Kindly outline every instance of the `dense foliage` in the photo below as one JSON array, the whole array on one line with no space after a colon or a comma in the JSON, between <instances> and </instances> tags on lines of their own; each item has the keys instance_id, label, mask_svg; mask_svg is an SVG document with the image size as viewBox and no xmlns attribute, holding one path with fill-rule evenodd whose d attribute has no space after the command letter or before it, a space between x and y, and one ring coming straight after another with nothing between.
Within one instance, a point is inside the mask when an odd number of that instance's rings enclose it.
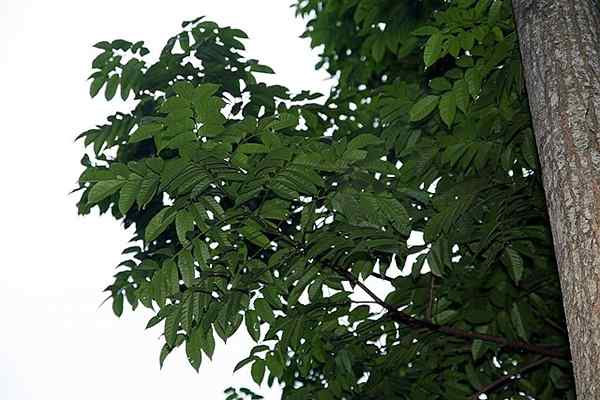
<instances>
[{"instance_id":1,"label":"dense foliage","mask_svg":"<svg viewBox=\"0 0 600 400\"><path fill-rule=\"evenodd\" d=\"M307 92L293 94L283 87L257 83L255 73L271 73L270 68L243 56L244 32L200 19L183 23L183 31L169 39L156 62L150 62L143 42L116 40L95 45L103 52L93 61L91 96L103 89L106 98L134 96L135 109L108 117L108 122L80 135L90 149L82 161L80 213L87 215L95 206L136 229L114 282L109 286L115 314L122 314L124 299L135 309L139 304L157 311L149 326L164 322L164 341L160 362L176 347L184 344L190 364L198 369L203 355L213 357L214 332L225 341L243 324L257 344L238 367L249 364L253 380L284 383L284 399L465 399L485 391L489 399L542 399L575 398L556 269L510 4L507 0L400 1L396 0L303 0L296 4L297 13L309 21L305 36L322 49L321 67L337 77L338 83L327 97Z\"/></svg>"}]
</instances>

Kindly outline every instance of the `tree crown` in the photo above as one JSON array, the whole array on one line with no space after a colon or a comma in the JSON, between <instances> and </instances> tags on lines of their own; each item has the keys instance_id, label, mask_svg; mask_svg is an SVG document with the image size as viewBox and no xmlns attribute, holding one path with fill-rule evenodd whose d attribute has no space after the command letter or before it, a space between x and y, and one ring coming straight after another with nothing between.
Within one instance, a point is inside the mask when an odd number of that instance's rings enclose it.
<instances>
[{"instance_id":1,"label":"tree crown","mask_svg":"<svg viewBox=\"0 0 600 400\"><path fill-rule=\"evenodd\" d=\"M125 298L134 310L139 305L158 310L147 326L164 322L164 340L159 363L176 347L184 344L190 364L197 369L204 355L212 358L216 334L225 341L243 324L257 344L237 368L250 364L254 381L283 382L285 399L389 398L461 399L487 392L490 399L529 395L542 400L573 395L560 294L509 1L470 0L410 2L363 0L328 2L305 0L296 5L297 14L308 19L306 35L314 46L324 46L320 66L338 77L338 84L327 97L307 91L292 95L284 86L260 84L254 74L272 72L271 68L243 56L245 32L201 19L182 23L183 31L168 40L157 61L149 64L144 43L115 40L95 44L103 52L93 61L90 92L93 97L104 87L105 99L135 97L134 110L109 116L107 122L79 135L92 150L82 158L80 213L87 214L94 206L135 228L135 234L111 286L114 313L121 315Z\"/></svg>"}]
</instances>

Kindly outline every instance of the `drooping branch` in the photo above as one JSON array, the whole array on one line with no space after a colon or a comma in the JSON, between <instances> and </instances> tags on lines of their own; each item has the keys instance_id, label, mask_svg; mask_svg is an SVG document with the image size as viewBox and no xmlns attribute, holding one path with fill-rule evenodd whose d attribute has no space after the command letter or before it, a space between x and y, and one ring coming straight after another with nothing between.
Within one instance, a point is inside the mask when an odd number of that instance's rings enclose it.
<instances>
[{"instance_id":1,"label":"drooping branch","mask_svg":"<svg viewBox=\"0 0 600 400\"><path fill-rule=\"evenodd\" d=\"M468 331L445 325L436 324L431 321L418 319L397 309L397 308L381 299L369 288L363 283L356 279L347 271L334 269L348 279L353 284L361 288L366 293L379 305L388 311L389 315L395 321L410 327L425 329L455 337L473 341L478 339L483 341L495 343L499 345L504 349L524 351L559 359L570 360L570 353L550 347L542 345L531 344L523 341L512 341L504 337L480 333L473 331Z\"/></svg>"}]
</instances>

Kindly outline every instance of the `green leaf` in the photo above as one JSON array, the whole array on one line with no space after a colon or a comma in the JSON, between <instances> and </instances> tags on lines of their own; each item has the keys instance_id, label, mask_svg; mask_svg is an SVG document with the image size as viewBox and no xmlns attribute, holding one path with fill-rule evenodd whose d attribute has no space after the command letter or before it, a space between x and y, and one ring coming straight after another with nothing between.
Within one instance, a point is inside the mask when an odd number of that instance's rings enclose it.
<instances>
[{"instance_id":1,"label":"green leaf","mask_svg":"<svg viewBox=\"0 0 600 400\"><path fill-rule=\"evenodd\" d=\"M119 76L115 74L108 79L107 85L105 91L105 97L107 100L111 100L115 95L118 87L119 81Z\"/></svg>"},{"instance_id":2,"label":"green leaf","mask_svg":"<svg viewBox=\"0 0 600 400\"><path fill-rule=\"evenodd\" d=\"M158 187L160 180L159 176L150 172L148 175L143 178L137 195L136 200L140 208L144 208L152 199Z\"/></svg>"},{"instance_id":3,"label":"green leaf","mask_svg":"<svg viewBox=\"0 0 600 400\"><path fill-rule=\"evenodd\" d=\"M451 321L458 313L458 311L454 310L446 310L436 314L433 318L433 322L437 324L443 325Z\"/></svg>"},{"instance_id":4,"label":"green leaf","mask_svg":"<svg viewBox=\"0 0 600 400\"><path fill-rule=\"evenodd\" d=\"M489 10L489 19L490 25L493 25L496 21L499 18L502 7L502 0L494 0Z\"/></svg>"},{"instance_id":5,"label":"green leaf","mask_svg":"<svg viewBox=\"0 0 600 400\"><path fill-rule=\"evenodd\" d=\"M438 104L439 100L439 96L433 95L429 95L422 98L416 103L412 107L409 113L410 117L410 121L414 122L419 121L423 119L429 115L435 109Z\"/></svg>"},{"instance_id":6,"label":"green leaf","mask_svg":"<svg viewBox=\"0 0 600 400\"><path fill-rule=\"evenodd\" d=\"M453 91L457 107L464 113L466 113L470 100L468 90L467 82L461 79L455 82L453 87Z\"/></svg>"},{"instance_id":7,"label":"green leaf","mask_svg":"<svg viewBox=\"0 0 600 400\"><path fill-rule=\"evenodd\" d=\"M178 265L181 276L185 284L188 288L192 286L195 274L194 260L190 251L185 249L178 257Z\"/></svg>"},{"instance_id":8,"label":"green leaf","mask_svg":"<svg viewBox=\"0 0 600 400\"><path fill-rule=\"evenodd\" d=\"M465 307L462 312L463 319L469 323L475 325L483 325L487 324L493 320L495 313L495 311L490 302L485 299L476 298L470 300Z\"/></svg>"},{"instance_id":9,"label":"green leaf","mask_svg":"<svg viewBox=\"0 0 600 400\"><path fill-rule=\"evenodd\" d=\"M279 378L282 376L283 372L283 366L279 358L276 354L268 354L265 361L272 375Z\"/></svg>"},{"instance_id":10,"label":"green leaf","mask_svg":"<svg viewBox=\"0 0 600 400\"><path fill-rule=\"evenodd\" d=\"M94 44L93 47L96 48L104 50L110 50L112 47L109 41L101 41Z\"/></svg>"},{"instance_id":11,"label":"green leaf","mask_svg":"<svg viewBox=\"0 0 600 400\"><path fill-rule=\"evenodd\" d=\"M501 259L503 263L507 268L512 280L518 285L522 278L524 270L524 266L523 259L517 251L510 247L506 247L503 252L502 258Z\"/></svg>"},{"instance_id":12,"label":"green leaf","mask_svg":"<svg viewBox=\"0 0 600 400\"><path fill-rule=\"evenodd\" d=\"M181 48L186 52L190 51L190 46L189 33L186 31L180 33L178 37Z\"/></svg>"},{"instance_id":13,"label":"green leaf","mask_svg":"<svg viewBox=\"0 0 600 400\"><path fill-rule=\"evenodd\" d=\"M362 149L363 148L372 145L376 145L384 142L378 137L372 134L361 134L356 137L350 141L347 148L350 150Z\"/></svg>"},{"instance_id":14,"label":"green leaf","mask_svg":"<svg viewBox=\"0 0 600 400\"><path fill-rule=\"evenodd\" d=\"M526 341L528 341L528 335L526 327L522 317L521 312L517 303L513 303L510 313L511 320L514 327L517 333L520 337Z\"/></svg>"},{"instance_id":15,"label":"green leaf","mask_svg":"<svg viewBox=\"0 0 600 400\"><path fill-rule=\"evenodd\" d=\"M155 134L163 129L163 125L159 123L151 123L142 125L135 131L131 135L129 139L129 143L135 143L150 138Z\"/></svg>"},{"instance_id":16,"label":"green leaf","mask_svg":"<svg viewBox=\"0 0 600 400\"><path fill-rule=\"evenodd\" d=\"M164 364L164 362L166 358L170 353L172 350L173 349L166 344L162 347L159 358L159 364L161 369Z\"/></svg>"},{"instance_id":17,"label":"green leaf","mask_svg":"<svg viewBox=\"0 0 600 400\"><path fill-rule=\"evenodd\" d=\"M368 154L368 152L364 150L354 150L350 149L345 152L344 151L343 158L344 160L353 161L359 161L365 159Z\"/></svg>"},{"instance_id":18,"label":"green leaf","mask_svg":"<svg viewBox=\"0 0 600 400\"><path fill-rule=\"evenodd\" d=\"M212 212L213 212L215 216L218 220L222 220L225 216L225 213L222 207L214 198L209 196L206 196L201 199L203 204Z\"/></svg>"},{"instance_id":19,"label":"green leaf","mask_svg":"<svg viewBox=\"0 0 600 400\"><path fill-rule=\"evenodd\" d=\"M252 365L251 370L251 374L254 381L255 382L259 385L261 384L264 377L265 370L266 364L264 360L260 359L256 359Z\"/></svg>"},{"instance_id":20,"label":"green leaf","mask_svg":"<svg viewBox=\"0 0 600 400\"><path fill-rule=\"evenodd\" d=\"M410 37L405 40L404 40L401 45L397 52L397 55L399 59L401 59L408 56L409 55L416 49L419 42L417 38L415 37Z\"/></svg>"},{"instance_id":21,"label":"green leaf","mask_svg":"<svg viewBox=\"0 0 600 400\"><path fill-rule=\"evenodd\" d=\"M474 42L474 37L472 33L470 32L461 32L459 36L460 43L462 48L466 50L470 50L473 48Z\"/></svg>"},{"instance_id":22,"label":"green leaf","mask_svg":"<svg viewBox=\"0 0 600 400\"><path fill-rule=\"evenodd\" d=\"M128 97L130 91L136 82L135 81L136 76L139 72L139 66L135 59L131 59L123 68L121 76L121 96L122 100L126 100Z\"/></svg>"},{"instance_id":23,"label":"green leaf","mask_svg":"<svg viewBox=\"0 0 600 400\"><path fill-rule=\"evenodd\" d=\"M260 215L262 218L278 220L279 221L286 220L289 214L289 210L290 202L286 200L280 199L271 199L266 201L263 205L260 210Z\"/></svg>"},{"instance_id":24,"label":"green leaf","mask_svg":"<svg viewBox=\"0 0 600 400\"><path fill-rule=\"evenodd\" d=\"M237 363L235 367L234 368L234 372L235 372L242 368L246 365L256 360L256 357L252 357L252 356L244 359Z\"/></svg>"},{"instance_id":25,"label":"green leaf","mask_svg":"<svg viewBox=\"0 0 600 400\"><path fill-rule=\"evenodd\" d=\"M121 317L123 310L123 305L124 299L123 294L120 292L113 296L112 310L117 317Z\"/></svg>"},{"instance_id":26,"label":"green leaf","mask_svg":"<svg viewBox=\"0 0 600 400\"><path fill-rule=\"evenodd\" d=\"M182 245L186 246L189 242L186 236L188 232L193 231L194 227L193 217L191 213L186 209L178 211L175 218L176 232L179 240Z\"/></svg>"},{"instance_id":27,"label":"green leaf","mask_svg":"<svg viewBox=\"0 0 600 400\"><path fill-rule=\"evenodd\" d=\"M288 300L288 306L290 307L294 306L305 289L312 281L319 271L316 267L312 267L307 271L303 274L290 293Z\"/></svg>"},{"instance_id":28,"label":"green leaf","mask_svg":"<svg viewBox=\"0 0 600 400\"><path fill-rule=\"evenodd\" d=\"M350 355L350 354L346 349L339 351L336 356L336 364L339 364L342 368L344 374L352 375L353 373L352 361Z\"/></svg>"},{"instance_id":29,"label":"green leaf","mask_svg":"<svg viewBox=\"0 0 600 400\"><path fill-rule=\"evenodd\" d=\"M125 180L115 179L117 180L108 180L97 182L90 190L88 196L88 204L95 204L118 191L126 182Z\"/></svg>"},{"instance_id":30,"label":"green leaf","mask_svg":"<svg viewBox=\"0 0 600 400\"><path fill-rule=\"evenodd\" d=\"M371 50L372 56L374 60L378 63L382 61L385 54L386 46L385 47L385 42L382 40L375 40L372 45Z\"/></svg>"},{"instance_id":31,"label":"green leaf","mask_svg":"<svg viewBox=\"0 0 600 400\"><path fill-rule=\"evenodd\" d=\"M222 85L218 83L203 83L199 85L194 89L194 95L196 99L205 99L217 94Z\"/></svg>"},{"instance_id":32,"label":"green leaf","mask_svg":"<svg viewBox=\"0 0 600 400\"><path fill-rule=\"evenodd\" d=\"M261 247L262 248L267 246L270 244L270 240L261 232L260 227L256 223L251 225L246 225L240 228L240 232L248 241Z\"/></svg>"},{"instance_id":33,"label":"green leaf","mask_svg":"<svg viewBox=\"0 0 600 400\"><path fill-rule=\"evenodd\" d=\"M456 108L457 108L455 96L453 92L449 92L442 95L439 105L439 110L440 116L443 122L450 128L453 124L456 113Z\"/></svg>"},{"instance_id":34,"label":"green leaf","mask_svg":"<svg viewBox=\"0 0 600 400\"><path fill-rule=\"evenodd\" d=\"M246 143L239 146L238 147L237 151L238 151L244 154L254 154L267 153L268 149L265 145L261 144L251 143Z\"/></svg>"},{"instance_id":35,"label":"green leaf","mask_svg":"<svg viewBox=\"0 0 600 400\"><path fill-rule=\"evenodd\" d=\"M177 333L179 325L179 311L177 307L173 307L167 315L165 321L164 333L165 337L166 343L170 348L174 347L177 336Z\"/></svg>"},{"instance_id":36,"label":"green leaf","mask_svg":"<svg viewBox=\"0 0 600 400\"><path fill-rule=\"evenodd\" d=\"M90 95L92 98L96 96L99 92L106 82L107 78L107 76L103 74L99 76L94 78L90 86Z\"/></svg>"},{"instance_id":37,"label":"green leaf","mask_svg":"<svg viewBox=\"0 0 600 400\"><path fill-rule=\"evenodd\" d=\"M298 115L287 113L283 113L278 115L276 120L267 125L267 128L276 131L293 127L297 126L299 120Z\"/></svg>"},{"instance_id":38,"label":"green leaf","mask_svg":"<svg viewBox=\"0 0 600 400\"><path fill-rule=\"evenodd\" d=\"M438 77L431 80L429 86L433 89L441 92L451 90L452 86L449 80L444 77Z\"/></svg>"},{"instance_id":39,"label":"green leaf","mask_svg":"<svg viewBox=\"0 0 600 400\"><path fill-rule=\"evenodd\" d=\"M430 37L426 43L424 49L423 58L426 68L430 66L436 62L440 58L442 49L441 47L442 41L442 37L440 33L433 33Z\"/></svg>"},{"instance_id":40,"label":"green leaf","mask_svg":"<svg viewBox=\"0 0 600 400\"><path fill-rule=\"evenodd\" d=\"M472 97L476 97L480 93L481 89L482 79L481 75L478 69L474 68L466 70L465 76L465 80L467 84L468 90Z\"/></svg>"},{"instance_id":41,"label":"green leaf","mask_svg":"<svg viewBox=\"0 0 600 400\"><path fill-rule=\"evenodd\" d=\"M439 277L443 277L446 265L447 265L447 250L443 238L439 238L436 242L432 244L431 248L427 256L427 261L432 273Z\"/></svg>"},{"instance_id":42,"label":"green leaf","mask_svg":"<svg viewBox=\"0 0 600 400\"><path fill-rule=\"evenodd\" d=\"M462 79L464 75L463 72L460 68L453 68L449 70L443 75L446 77L446 78L454 80Z\"/></svg>"},{"instance_id":43,"label":"green leaf","mask_svg":"<svg viewBox=\"0 0 600 400\"><path fill-rule=\"evenodd\" d=\"M254 310L247 310L245 313L245 318L244 318L247 330L250 335L255 342L259 342L261 333L260 328L260 323L257 312Z\"/></svg>"},{"instance_id":44,"label":"green leaf","mask_svg":"<svg viewBox=\"0 0 600 400\"><path fill-rule=\"evenodd\" d=\"M196 371L198 371L201 365L202 357L202 353L199 336L200 336L200 328L196 328L192 333L188 339L186 343L186 353L189 362Z\"/></svg>"},{"instance_id":45,"label":"green leaf","mask_svg":"<svg viewBox=\"0 0 600 400\"><path fill-rule=\"evenodd\" d=\"M214 353L215 347L215 342L214 337L213 330L214 329L210 328L203 334L202 339L202 348L206 355L212 360L212 357Z\"/></svg>"},{"instance_id":46,"label":"green leaf","mask_svg":"<svg viewBox=\"0 0 600 400\"><path fill-rule=\"evenodd\" d=\"M457 58L460 53L460 51L461 47L459 39L453 36L452 36L448 39L447 44L448 51L453 57Z\"/></svg>"},{"instance_id":47,"label":"green leaf","mask_svg":"<svg viewBox=\"0 0 600 400\"><path fill-rule=\"evenodd\" d=\"M166 295L174 295L179 293L179 278L178 267L173 259L167 259L163 264L162 270L164 271L165 282L167 293L166 291Z\"/></svg>"},{"instance_id":48,"label":"green leaf","mask_svg":"<svg viewBox=\"0 0 600 400\"><path fill-rule=\"evenodd\" d=\"M170 207L167 207L160 210L150 221L146 227L144 237L146 242L150 242L157 238L173 221L175 215Z\"/></svg>"},{"instance_id":49,"label":"green leaf","mask_svg":"<svg viewBox=\"0 0 600 400\"><path fill-rule=\"evenodd\" d=\"M275 73L273 69L268 66L264 65L257 64L252 66L251 65L251 70L254 72L260 73L273 74Z\"/></svg>"},{"instance_id":50,"label":"green leaf","mask_svg":"<svg viewBox=\"0 0 600 400\"><path fill-rule=\"evenodd\" d=\"M429 35L439 34L439 28L432 26L422 26L412 31L412 35L419 36L431 36Z\"/></svg>"},{"instance_id":51,"label":"green leaf","mask_svg":"<svg viewBox=\"0 0 600 400\"><path fill-rule=\"evenodd\" d=\"M379 198L378 203L382 211L385 215L389 221L393 223L395 229L399 232L405 235L410 235L410 224L409 215L404 206L397 200L393 198Z\"/></svg>"},{"instance_id":52,"label":"green leaf","mask_svg":"<svg viewBox=\"0 0 600 400\"><path fill-rule=\"evenodd\" d=\"M370 307L367 305L360 305L352 310L349 315L351 323L352 322L361 321L369 317L370 313Z\"/></svg>"},{"instance_id":53,"label":"green leaf","mask_svg":"<svg viewBox=\"0 0 600 400\"><path fill-rule=\"evenodd\" d=\"M263 321L272 322L274 319L273 311L271 307L267 301L263 298L259 298L255 300L254 306L259 315Z\"/></svg>"},{"instance_id":54,"label":"green leaf","mask_svg":"<svg viewBox=\"0 0 600 400\"><path fill-rule=\"evenodd\" d=\"M474 63L474 60L472 56L462 55L456 60L456 64L458 67L465 68L469 68L473 67Z\"/></svg>"},{"instance_id":55,"label":"green leaf","mask_svg":"<svg viewBox=\"0 0 600 400\"><path fill-rule=\"evenodd\" d=\"M206 242L200 239L194 239L193 242L193 250L194 258L203 265L206 266L210 257L210 251L208 246Z\"/></svg>"},{"instance_id":56,"label":"green leaf","mask_svg":"<svg viewBox=\"0 0 600 400\"><path fill-rule=\"evenodd\" d=\"M119 202L118 204L119 210L124 216L134 203L140 188L142 179L139 175L131 174L127 182L121 187L119 194Z\"/></svg>"},{"instance_id":57,"label":"green leaf","mask_svg":"<svg viewBox=\"0 0 600 400\"><path fill-rule=\"evenodd\" d=\"M471 346L471 351L473 360L475 361L479 360L484 353L485 349L484 342L481 340L477 339L475 340L474 340Z\"/></svg>"},{"instance_id":58,"label":"green leaf","mask_svg":"<svg viewBox=\"0 0 600 400\"><path fill-rule=\"evenodd\" d=\"M535 171L538 167L538 160L537 149L534 135L529 128L524 133L523 142L521 148L521 152L526 162L528 167Z\"/></svg>"}]
</instances>

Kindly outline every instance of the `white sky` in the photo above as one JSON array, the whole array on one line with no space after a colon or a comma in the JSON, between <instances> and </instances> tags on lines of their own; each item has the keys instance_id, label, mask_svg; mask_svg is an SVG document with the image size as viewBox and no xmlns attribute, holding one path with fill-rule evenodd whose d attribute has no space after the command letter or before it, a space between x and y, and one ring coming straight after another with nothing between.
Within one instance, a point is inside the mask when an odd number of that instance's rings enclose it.
<instances>
[{"instance_id":1,"label":"white sky","mask_svg":"<svg viewBox=\"0 0 600 400\"><path fill-rule=\"evenodd\" d=\"M184 397L203 400L224 399L222 392L228 385L253 387L247 368L232 376L233 365L246 356L251 345L244 330L225 346L218 346L213 364L204 362L199 375L189 367L182 351L172 354L161 371L158 364L161 328L143 331L150 313L126 311L121 319L114 318L109 303L97 309L106 294L101 291L109 283L129 237L112 217L77 217L75 208L76 196L66 195L74 188L80 171L81 143L72 143L77 134L104 121L105 116L124 107L117 102L106 104L101 97L89 100L87 79L91 61L98 51L90 47L97 41L119 38L145 41L152 51L157 51L168 37L178 32L181 21L204 15L222 25L230 25L245 30L251 38L247 41L248 55L273 67L278 75L272 80L296 90L309 89L326 92L331 84L324 73L314 71L316 54L310 52L308 42L299 38L304 23L294 19L289 0L172 0L167 2L132 0L73 1L61 0L0 0L0 183L0 239L2 254L0 281L0 400L54 400L159 399ZM269 399L279 398L277 390L269 391L264 387L259 391Z\"/></svg>"}]
</instances>

